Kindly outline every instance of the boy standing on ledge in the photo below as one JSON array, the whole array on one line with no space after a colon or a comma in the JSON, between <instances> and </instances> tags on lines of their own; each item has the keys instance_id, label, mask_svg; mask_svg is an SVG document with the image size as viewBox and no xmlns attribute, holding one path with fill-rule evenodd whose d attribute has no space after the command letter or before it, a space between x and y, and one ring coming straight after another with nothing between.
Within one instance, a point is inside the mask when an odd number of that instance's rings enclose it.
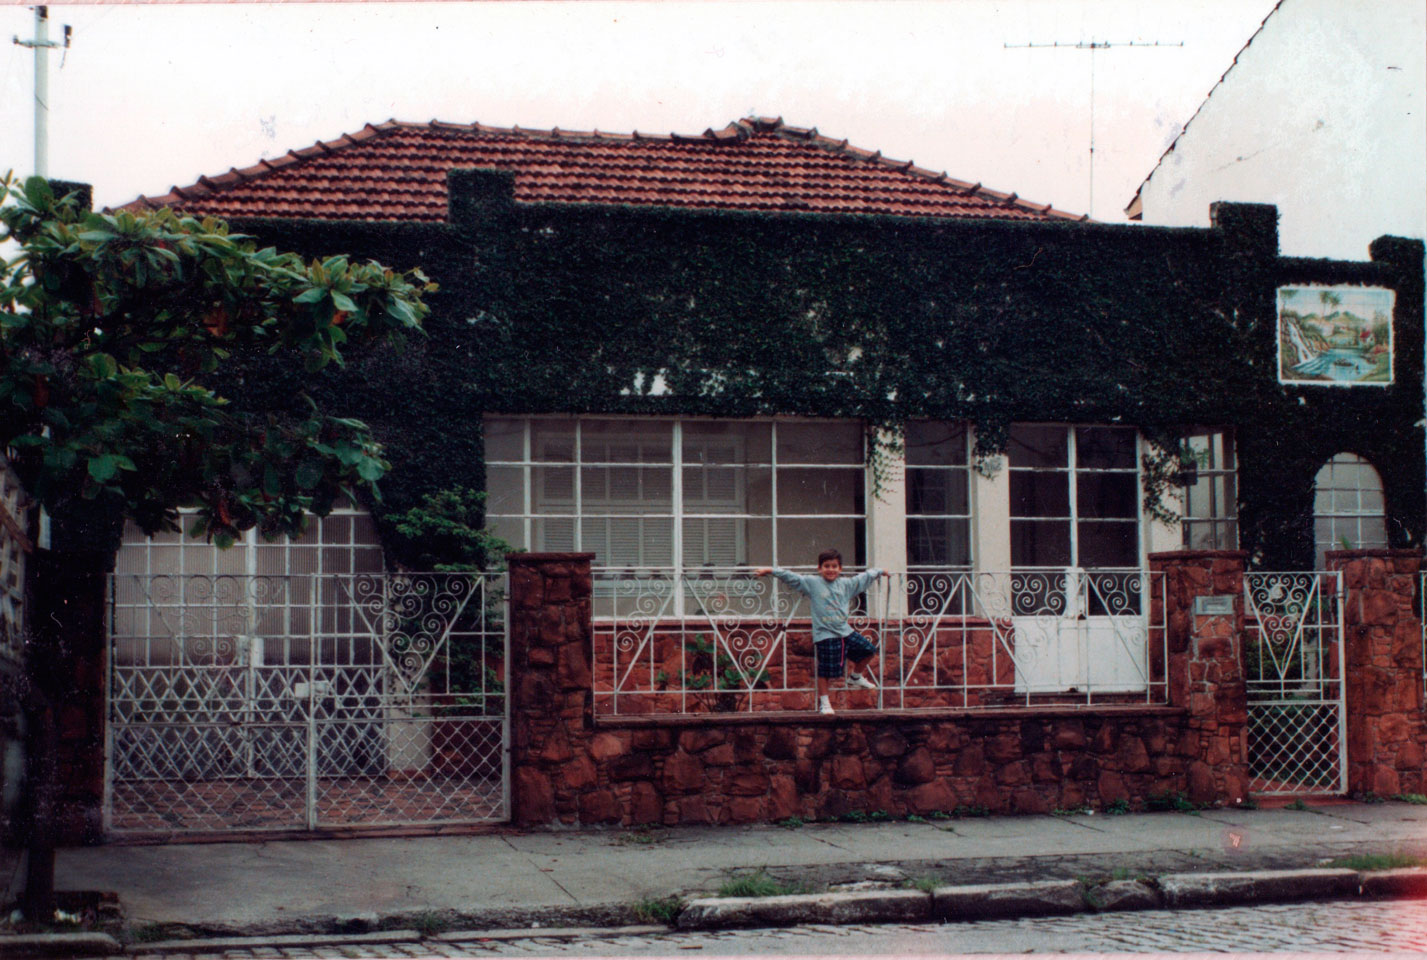
<instances>
[{"instance_id":1,"label":"boy standing on ledge","mask_svg":"<svg viewBox=\"0 0 1427 960\"><path fill-rule=\"evenodd\" d=\"M828 549L818 555L818 575L805 576L780 568L762 567L753 572L760 577L771 574L794 589L809 597L816 664L816 689L819 713L833 714L829 693L829 680L844 676L844 662L850 660L857 667L867 661L877 649L874 642L849 627L848 618L851 599L865 591L878 577L887 575L875 567L853 577L842 578L842 557L836 549ZM845 684L848 688L875 689L876 683L863 672L853 669Z\"/></svg>"}]
</instances>

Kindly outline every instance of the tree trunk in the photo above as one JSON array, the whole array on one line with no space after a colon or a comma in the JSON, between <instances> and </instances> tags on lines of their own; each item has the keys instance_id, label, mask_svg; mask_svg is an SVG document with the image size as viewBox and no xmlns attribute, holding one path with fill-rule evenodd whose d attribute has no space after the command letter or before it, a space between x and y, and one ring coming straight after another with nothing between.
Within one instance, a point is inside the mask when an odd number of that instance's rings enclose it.
<instances>
[{"instance_id":1,"label":"tree trunk","mask_svg":"<svg viewBox=\"0 0 1427 960\"><path fill-rule=\"evenodd\" d=\"M57 806L59 789L58 760L58 739L52 700L32 675L28 683L25 700L28 733L26 752L25 799L21 808L20 826L22 843L27 852L25 883L21 906L24 916L33 921L48 922L53 918L55 909L54 886L54 869L57 834L54 814Z\"/></svg>"},{"instance_id":2,"label":"tree trunk","mask_svg":"<svg viewBox=\"0 0 1427 960\"><path fill-rule=\"evenodd\" d=\"M20 838L27 851L26 887L20 903L25 917L45 923L53 918L55 907L54 870L57 846L100 839L85 823L95 823L102 802L104 673L104 583L113 553L36 551L34 559L24 699L28 725L25 799L21 805Z\"/></svg>"}]
</instances>

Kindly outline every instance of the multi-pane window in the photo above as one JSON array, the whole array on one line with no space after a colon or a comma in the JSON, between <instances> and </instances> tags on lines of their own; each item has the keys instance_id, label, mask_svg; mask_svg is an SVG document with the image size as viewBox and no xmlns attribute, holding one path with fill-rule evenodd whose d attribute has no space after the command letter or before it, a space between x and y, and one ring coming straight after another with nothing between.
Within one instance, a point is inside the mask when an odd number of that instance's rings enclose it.
<instances>
[{"instance_id":1,"label":"multi-pane window","mask_svg":"<svg viewBox=\"0 0 1427 960\"><path fill-rule=\"evenodd\" d=\"M302 536L269 541L255 530L246 531L232 547L221 549L202 539L195 539L182 532L161 532L147 538L133 523L126 526L115 564L115 573L146 576L171 575L242 575L267 576L380 573L384 568L383 554L374 519L363 510L338 506L327 517L310 517ZM192 513L184 510L180 521L185 528L192 522Z\"/></svg>"},{"instance_id":2,"label":"multi-pane window","mask_svg":"<svg viewBox=\"0 0 1427 960\"><path fill-rule=\"evenodd\" d=\"M179 662L201 653L221 663L230 662L255 666L305 663L368 664L377 661L372 636L378 626L358 609L363 580L384 573L384 558L374 519L362 509L338 507L325 517L311 517L301 537L269 540L251 529L225 550L181 532L162 532L148 538L132 523L126 527L115 561L112 628L116 661L125 665ZM180 521L186 528L193 516L185 510Z\"/></svg>"},{"instance_id":3,"label":"multi-pane window","mask_svg":"<svg viewBox=\"0 0 1427 960\"><path fill-rule=\"evenodd\" d=\"M1186 460L1183 493L1184 503L1182 524L1183 544L1186 549L1203 550L1230 550L1238 548L1236 458L1232 434L1227 432L1213 430L1192 433L1184 437L1181 448L1181 461Z\"/></svg>"},{"instance_id":4,"label":"multi-pane window","mask_svg":"<svg viewBox=\"0 0 1427 960\"><path fill-rule=\"evenodd\" d=\"M859 423L844 421L747 421L583 418L575 419L488 417L485 421L488 528L517 547L539 551L591 551L597 567L686 569L769 564L812 566L820 550L837 546L853 566L865 553L865 528L863 432Z\"/></svg>"},{"instance_id":5,"label":"multi-pane window","mask_svg":"<svg viewBox=\"0 0 1427 960\"><path fill-rule=\"evenodd\" d=\"M907 563L908 569L927 568L969 568L971 561L971 526L969 432L965 424L939 421L913 421L906 424L904 434L906 474Z\"/></svg>"},{"instance_id":6,"label":"multi-pane window","mask_svg":"<svg viewBox=\"0 0 1427 960\"><path fill-rule=\"evenodd\" d=\"M1133 428L1017 424L1011 428L1008 451L1010 479L1011 559L1013 567L1072 567L1095 569L1138 567L1140 562L1137 433Z\"/></svg>"},{"instance_id":7,"label":"multi-pane window","mask_svg":"<svg viewBox=\"0 0 1427 960\"><path fill-rule=\"evenodd\" d=\"M1387 548L1387 541L1383 489L1379 474L1369 461L1352 453L1338 453L1319 470L1315 480L1314 522L1316 555L1319 568L1323 566L1326 552L1330 550Z\"/></svg>"}]
</instances>

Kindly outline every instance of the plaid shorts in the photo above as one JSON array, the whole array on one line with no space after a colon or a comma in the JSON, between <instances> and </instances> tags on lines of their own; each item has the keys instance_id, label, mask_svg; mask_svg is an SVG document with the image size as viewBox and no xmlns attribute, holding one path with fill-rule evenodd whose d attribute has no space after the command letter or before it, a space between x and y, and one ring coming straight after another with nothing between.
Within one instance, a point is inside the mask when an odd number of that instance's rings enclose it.
<instances>
[{"instance_id":1,"label":"plaid shorts","mask_svg":"<svg viewBox=\"0 0 1427 960\"><path fill-rule=\"evenodd\" d=\"M877 649L875 643L867 637L857 632L853 632L844 637L815 641L816 673L818 677L830 679L841 678L844 674L844 660L850 660L856 663L861 663L873 655Z\"/></svg>"}]
</instances>

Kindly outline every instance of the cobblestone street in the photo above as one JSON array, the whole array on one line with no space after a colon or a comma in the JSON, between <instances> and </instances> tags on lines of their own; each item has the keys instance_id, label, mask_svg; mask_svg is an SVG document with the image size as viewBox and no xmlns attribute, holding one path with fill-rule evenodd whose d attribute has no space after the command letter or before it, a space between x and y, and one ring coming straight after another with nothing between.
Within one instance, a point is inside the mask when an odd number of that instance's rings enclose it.
<instances>
[{"instance_id":1,"label":"cobblestone street","mask_svg":"<svg viewBox=\"0 0 1427 960\"><path fill-rule=\"evenodd\" d=\"M1095 953L1203 952L1261 953L1282 951L1427 954L1427 901L1353 902L1266 905L1213 910L1149 911L971 923L831 926L593 938L534 937L494 942L473 937L450 942L430 940L418 944L358 945L229 950L214 954L146 955L147 960L285 958L520 957L558 956L783 955L875 956L1042 952Z\"/></svg>"}]
</instances>

